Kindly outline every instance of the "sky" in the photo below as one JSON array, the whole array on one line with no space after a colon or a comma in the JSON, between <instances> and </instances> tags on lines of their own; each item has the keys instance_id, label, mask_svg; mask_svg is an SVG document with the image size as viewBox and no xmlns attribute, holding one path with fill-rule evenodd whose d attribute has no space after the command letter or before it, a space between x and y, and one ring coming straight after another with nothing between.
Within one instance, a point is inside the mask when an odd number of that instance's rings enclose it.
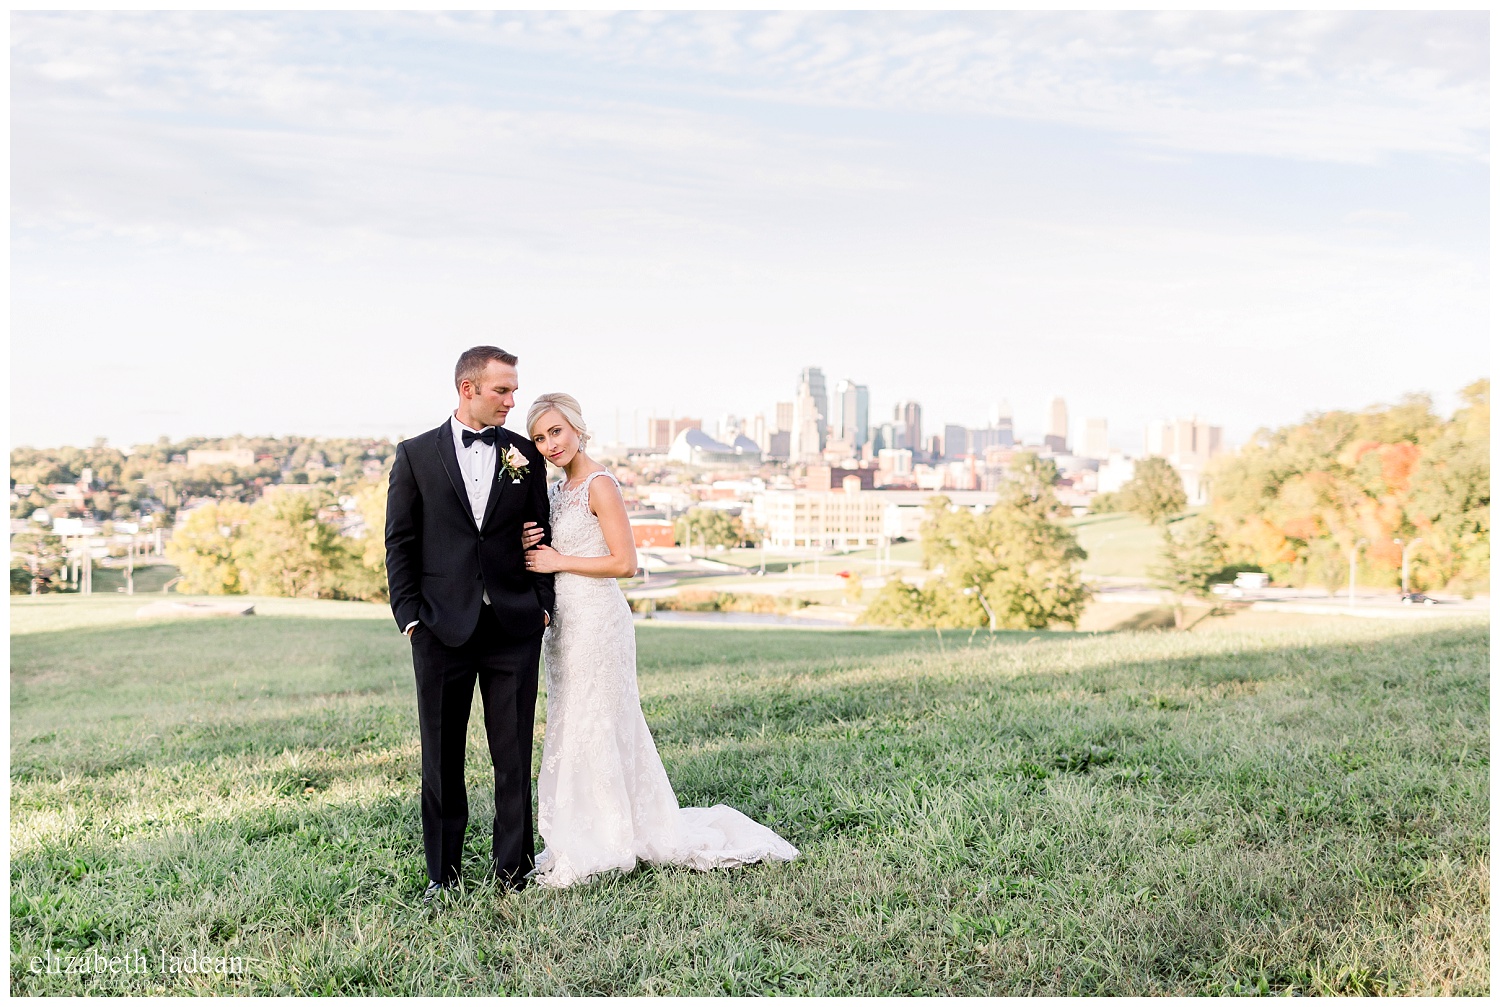
<instances>
[{"instance_id":1,"label":"sky","mask_svg":"<svg viewBox=\"0 0 1500 1007\"><path fill-rule=\"evenodd\" d=\"M807 365L869 386L873 422L907 399L922 403L925 427L985 424L995 401L1008 399L1022 435L1040 436L1054 395L1067 399L1075 438L1087 417L1107 417L1116 448L1139 449L1147 420L1190 414L1223 426L1231 442L1325 409L1356 409L1423 391L1451 411L1459 388L1488 373L1488 15L1484 13L414 14L12 13L11 18L11 444L130 444L196 435L409 436L436 425L453 406L452 364L465 347L492 343L520 355L517 429L534 394L570 391L601 441L642 441L648 416L773 415Z\"/></svg>"}]
</instances>

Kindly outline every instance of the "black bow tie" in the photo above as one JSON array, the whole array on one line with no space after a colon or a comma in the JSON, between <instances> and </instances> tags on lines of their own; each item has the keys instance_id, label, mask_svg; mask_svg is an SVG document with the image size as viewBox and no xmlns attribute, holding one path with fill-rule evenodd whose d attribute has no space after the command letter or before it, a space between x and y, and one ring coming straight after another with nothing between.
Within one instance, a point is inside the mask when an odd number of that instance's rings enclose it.
<instances>
[{"instance_id":1,"label":"black bow tie","mask_svg":"<svg viewBox=\"0 0 1500 1007\"><path fill-rule=\"evenodd\" d=\"M477 432L466 429L462 431L462 439L464 447L470 447L475 440L481 440L492 447L496 442L498 429L492 426Z\"/></svg>"}]
</instances>

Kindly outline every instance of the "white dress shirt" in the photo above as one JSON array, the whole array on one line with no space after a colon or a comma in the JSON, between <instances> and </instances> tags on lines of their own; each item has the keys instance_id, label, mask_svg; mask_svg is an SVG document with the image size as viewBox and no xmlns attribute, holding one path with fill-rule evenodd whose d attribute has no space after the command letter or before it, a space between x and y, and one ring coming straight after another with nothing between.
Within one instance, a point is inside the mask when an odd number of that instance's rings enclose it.
<instances>
[{"instance_id":1,"label":"white dress shirt","mask_svg":"<svg viewBox=\"0 0 1500 1007\"><path fill-rule=\"evenodd\" d=\"M497 442L494 446L476 438L468 447L463 444L463 431L473 429L460 422L455 414L449 418L458 463L464 482L473 517L477 527L482 525L491 492L497 477L497 448L499 441L497 432ZM483 604L491 604L486 589L482 593ZM408 634L418 621L414 620L405 628Z\"/></svg>"},{"instance_id":2,"label":"white dress shirt","mask_svg":"<svg viewBox=\"0 0 1500 1007\"><path fill-rule=\"evenodd\" d=\"M496 468L497 446L475 439L467 448L463 442L463 431L473 430L458 420L455 413L450 420L455 449L474 519L477 527L482 524L491 490L496 480Z\"/></svg>"}]
</instances>

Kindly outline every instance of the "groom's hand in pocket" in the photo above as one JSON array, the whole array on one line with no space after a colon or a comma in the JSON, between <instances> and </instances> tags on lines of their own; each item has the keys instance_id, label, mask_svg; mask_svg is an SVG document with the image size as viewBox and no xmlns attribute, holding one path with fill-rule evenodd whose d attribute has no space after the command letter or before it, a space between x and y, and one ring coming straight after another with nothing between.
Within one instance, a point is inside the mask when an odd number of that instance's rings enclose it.
<instances>
[{"instance_id":1,"label":"groom's hand in pocket","mask_svg":"<svg viewBox=\"0 0 1500 1007\"><path fill-rule=\"evenodd\" d=\"M544 532L537 522L528 521L523 524L522 539L523 550L532 549L540 543L544 537Z\"/></svg>"}]
</instances>

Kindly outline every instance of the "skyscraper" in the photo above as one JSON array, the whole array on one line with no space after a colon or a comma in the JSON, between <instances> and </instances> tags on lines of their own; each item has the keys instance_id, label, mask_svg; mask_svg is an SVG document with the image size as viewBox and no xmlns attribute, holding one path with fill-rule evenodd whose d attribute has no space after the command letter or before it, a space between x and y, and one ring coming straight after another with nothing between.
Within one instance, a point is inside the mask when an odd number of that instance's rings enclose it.
<instances>
[{"instance_id":1,"label":"skyscraper","mask_svg":"<svg viewBox=\"0 0 1500 1007\"><path fill-rule=\"evenodd\" d=\"M1090 418L1085 421L1085 435L1082 455L1087 458L1102 460L1109 458L1109 446L1107 420L1103 418Z\"/></svg>"},{"instance_id":2,"label":"skyscraper","mask_svg":"<svg viewBox=\"0 0 1500 1007\"><path fill-rule=\"evenodd\" d=\"M963 426L954 424L945 424L942 440L943 456L947 458L958 458L971 452L969 430Z\"/></svg>"},{"instance_id":3,"label":"skyscraper","mask_svg":"<svg viewBox=\"0 0 1500 1007\"><path fill-rule=\"evenodd\" d=\"M821 372L818 368L806 368L802 373L799 383L798 394L793 403L791 427L790 457L794 463L819 458L826 445L827 423L826 411L827 399ZM820 407L819 398L820 393L822 399Z\"/></svg>"},{"instance_id":4,"label":"skyscraper","mask_svg":"<svg viewBox=\"0 0 1500 1007\"><path fill-rule=\"evenodd\" d=\"M847 441L857 449L869 440L868 391L867 386L856 384L847 378L837 384L834 401L833 432L835 436Z\"/></svg>"},{"instance_id":5,"label":"skyscraper","mask_svg":"<svg viewBox=\"0 0 1500 1007\"><path fill-rule=\"evenodd\" d=\"M1015 441L1012 411L1008 400L1001 399L992 407L991 424L996 431L995 444L1004 447L1014 446Z\"/></svg>"},{"instance_id":6,"label":"skyscraper","mask_svg":"<svg viewBox=\"0 0 1500 1007\"><path fill-rule=\"evenodd\" d=\"M1051 403L1049 425L1045 443L1048 448L1059 454L1065 454L1068 450L1068 414L1065 400L1060 396L1054 398Z\"/></svg>"},{"instance_id":7,"label":"skyscraper","mask_svg":"<svg viewBox=\"0 0 1500 1007\"><path fill-rule=\"evenodd\" d=\"M764 453L769 449L768 429L764 414L757 413L748 425L746 433Z\"/></svg>"},{"instance_id":8,"label":"skyscraper","mask_svg":"<svg viewBox=\"0 0 1500 1007\"><path fill-rule=\"evenodd\" d=\"M803 368L799 379L798 400L805 394L810 396L818 417L817 426L820 452L825 444L828 434L829 405L825 379L822 370L817 367Z\"/></svg>"},{"instance_id":9,"label":"skyscraper","mask_svg":"<svg viewBox=\"0 0 1500 1007\"><path fill-rule=\"evenodd\" d=\"M905 430L905 445L915 452L920 451L922 443L921 410L919 403L912 401L907 401L896 404L894 418L896 422L904 424Z\"/></svg>"}]
</instances>

